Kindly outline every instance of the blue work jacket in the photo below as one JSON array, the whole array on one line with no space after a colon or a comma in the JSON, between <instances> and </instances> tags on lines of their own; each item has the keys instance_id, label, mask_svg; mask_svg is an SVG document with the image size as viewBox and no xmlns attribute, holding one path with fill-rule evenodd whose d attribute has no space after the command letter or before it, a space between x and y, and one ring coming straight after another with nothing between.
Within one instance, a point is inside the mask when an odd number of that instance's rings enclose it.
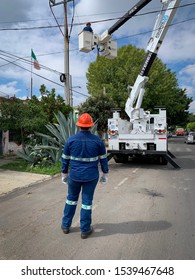
<instances>
[{"instance_id":1,"label":"blue work jacket","mask_svg":"<svg viewBox=\"0 0 195 280\"><path fill-rule=\"evenodd\" d=\"M93 29L89 26L87 26L83 28L83 31L93 32Z\"/></svg>"},{"instance_id":2,"label":"blue work jacket","mask_svg":"<svg viewBox=\"0 0 195 280\"><path fill-rule=\"evenodd\" d=\"M100 162L101 169L103 173L108 173L108 161L105 147L103 142L98 136L94 135L89 131L80 131L79 133L70 137L65 144L64 151L62 155L62 173L69 173L70 177L76 181L90 181L95 179L99 177L98 163ZM68 169L70 164L70 172Z\"/></svg>"}]
</instances>

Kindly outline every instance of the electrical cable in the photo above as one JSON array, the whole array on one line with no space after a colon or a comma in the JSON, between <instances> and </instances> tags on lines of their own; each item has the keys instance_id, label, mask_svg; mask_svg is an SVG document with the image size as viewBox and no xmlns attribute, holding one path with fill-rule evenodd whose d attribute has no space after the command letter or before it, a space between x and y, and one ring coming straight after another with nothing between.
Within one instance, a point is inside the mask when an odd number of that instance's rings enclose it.
<instances>
[{"instance_id":1,"label":"electrical cable","mask_svg":"<svg viewBox=\"0 0 195 280\"><path fill-rule=\"evenodd\" d=\"M21 61L30 65L33 64L30 62L32 61L25 58L22 58L18 56L11 54L2 50L0 50L0 54L1 52L3 56L13 59L12 58L16 59L12 62L8 62L11 63L21 60ZM62 73L58 71L45 66L39 63L39 65L40 65L42 69L52 72L59 75L60 74ZM0 67L4 66L6 65L1 65Z\"/></svg>"},{"instance_id":2,"label":"electrical cable","mask_svg":"<svg viewBox=\"0 0 195 280\"><path fill-rule=\"evenodd\" d=\"M62 87L64 86L60 84L49 79L42 76L38 74L33 72L32 74L37 76L48 81L60 86ZM31 73L31 70L25 68L13 62L11 62L12 64L26 71ZM0 56L0 59L2 59L6 61L10 62L10 61Z\"/></svg>"},{"instance_id":3,"label":"electrical cable","mask_svg":"<svg viewBox=\"0 0 195 280\"><path fill-rule=\"evenodd\" d=\"M73 24L75 15L75 4L74 0L73 1L73 13L72 17L70 30L69 35L69 39L70 41L71 33L73 28Z\"/></svg>"},{"instance_id":4,"label":"electrical cable","mask_svg":"<svg viewBox=\"0 0 195 280\"><path fill-rule=\"evenodd\" d=\"M9 94L5 93L1 91L0 92L0 96L2 96L6 98L9 98Z\"/></svg>"},{"instance_id":5,"label":"electrical cable","mask_svg":"<svg viewBox=\"0 0 195 280\"><path fill-rule=\"evenodd\" d=\"M38 56L36 57L40 56L38 57L43 56L53 55L60 54L64 54L64 51L60 51L58 52L54 52L43 54L36 55ZM61 73L59 72L58 71L48 67L41 65L46 68L51 69L51 71L52 71L56 72ZM9 63L8 63L1 65L0 64L0 68L7 65L11 63L10 61ZM78 48L76 48L68 51L71 51L69 52L78 51ZM25 58L18 57L18 59L17 59L13 62L20 60L20 59L24 59ZM5 51L1 50L0 50L1 52L5 52L6 53ZM12 56L14 56L13 54ZM15 57L17 57L16 55Z\"/></svg>"},{"instance_id":6,"label":"electrical cable","mask_svg":"<svg viewBox=\"0 0 195 280\"><path fill-rule=\"evenodd\" d=\"M115 40L121 40L129 38L138 36L148 34L146 33L150 33L153 31L151 30L147 31L146 31L130 35L123 37L116 38ZM195 20L195 18L191 18L189 19L185 19L187 20L180 21L170 24L170 26L172 26L176 25L190 21ZM38 56L43 56L57 54L64 53L62 52L54 52L52 53L44 54ZM74 48L76 49L68 50L71 51L78 51L78 48ZM15 57L19 58L16 60L22 59L24 58L20 58L16 56ZM5 65L1 65L0 67L7 65L6 63ZM57 72L59 73L58 71L54 70L52 70ZM4 52L1 50L0 50L0 51ZM52 68L47 68L50 69ZM9 63L11 63L10 61Z\"/></svg>"},{"instance_id":7,"label":"electrical cable","mask_svg":"<svg viewBox=\"0 0 195 280\"><path fill-rule=\"evenodd\" d=\"M19 31L32 30L45 29L58 28L65 25L59 25L59 23L56 24L58 25L49 26L45 26L31 27L13 28L1 28L0 31ZM118 17L116 18L112 18L100 20L95 21L91 21L91 23L95 24L98 23L110 21L121 19L122 19L122 17ZM135 17L148 15L150 14L159 12L159 10L143 13L141 13L133 16ZM195 5L195 3L191 3L187 4L181 5L179 7L171 8L174 9L178 8L177 9L186 7L190 6ZM76 23L72 25L74 26L83 25L86 23Z\"/></svg>"},{"instance_id":8,"label":"electrical cable","mask_svg":"<svg viewBox=\"0 0 195 280\"><path fill-rule=\"evenodd\" d=\"M72 89L73 92L77 93L86 97L87 97L91 96L89 95L84 94Z\"/></svg>"},{"instance_id":9,"label":"electrical cable","mask_svg":"<svg viewBox=\"0 0 195 280\"><path fill-rule=\"evenodd\" d=\"M43 76L33 72L32 74L41 78L48 81L61 87L65 87L63 85L49 79L45 77L43 77ZM31 73L31 70L29 70L13 62L11 62L8 60L0 56L0 59L4 59L3 60L13 64L14 65L26 71ZM83 96L89 97L89 96L77 91L72 89L72 91Z\"/></svg>"},{"instance_id":10,"label":"electrical cable","mask_svg":"<svg viewBox=\"0 0 195 280\"><path fill-rule=\"evenodd\" d=\"M132 37L134 37L147 34L147 33L151 33L152 31L153 30L147 31L146 31L138 33L123 37L121 37L115 40L121 40L126 39ZM192 18L185 20L170 24L169 27L183 23L193 20L195 20L195 18Z\"/></svg>"},{"instance_id":11,"label":"electrical cable","mask_svg":"<svg viewBox=\"0 0 195 280\"><path fill-rule=\"evenodd\" d=\"M8 23L9 24L25 22L30 22L43 21L47 21L53 18L52 16L51 18L39 19L33 19L18 21L0 21L0 24L4 24ZM127 11L119 11L115 12L105 12L96 14L84 15L85 14L78 16L78 15L74 17L89 17L89 16L91 17L103 15L112 14L123 14ZM182 7L193 5L195 4L195 3L190 3L182 5ZM63 19L63 17L59 17L56 19L60 20L58 19ZM187 0L182 0L182 2L185 1Z\"/></svg>"},{"instance_id":12,"label":"electrical cable","mask_svg":"<svg viewBox=\"0 0 195 280\"><path fill-rule=\"evenodd\" d=\"M61 28L55 15L52 9L52 7L50 3L50 0L49 2L49 6L52 14L54 18L61 33L64 38L64 34Z\"/></svg>"}]
</instances>

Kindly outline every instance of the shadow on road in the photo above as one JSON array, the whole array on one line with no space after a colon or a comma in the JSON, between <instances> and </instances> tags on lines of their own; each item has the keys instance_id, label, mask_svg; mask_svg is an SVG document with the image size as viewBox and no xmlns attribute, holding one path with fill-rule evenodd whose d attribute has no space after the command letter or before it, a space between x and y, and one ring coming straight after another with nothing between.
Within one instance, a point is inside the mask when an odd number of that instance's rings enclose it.
<instances>
[{"instance_id":1,"label":"shadow on road","mask_svg":"<svg viewBox=\"0 0 195 280\"><path fill-rule=\"evenodd\" d=\"M91 237L114 235L115 234L135 234L153 231L158 231L165 230L171 227L173 225L172 224L166 221L128 221L130 222L116 223L108 223L110 224L102 223L94 225L95 232Z\"/></svg>"}]
</instances>

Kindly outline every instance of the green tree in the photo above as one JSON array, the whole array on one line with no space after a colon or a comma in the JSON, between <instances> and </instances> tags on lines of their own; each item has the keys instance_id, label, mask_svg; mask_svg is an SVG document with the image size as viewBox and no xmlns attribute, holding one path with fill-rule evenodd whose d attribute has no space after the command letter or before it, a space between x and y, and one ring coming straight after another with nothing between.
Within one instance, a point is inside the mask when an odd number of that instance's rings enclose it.
<instances>
[{"instance_id":1,"label":"green tree","mask_svg":"<svg viewBox=\"0 0 195 280\"><path fill-rule=\"evenodd\" d=\"M104 88L106 89L106 94L114 101L117 106L121 108L121 116L125 117L124 110L126 101L128 97L127 89L128 85L132 86L137 78L146 55L144 50L139 49L129 44L128 46L124 46L119 49L117 58L110 60L103 57L98 57L96 61L90 64L87 74L88 81L87 86L89 94L95 97L99 96ZM145 93L142 106L145 110L149 110L154 114L154 106L166 106L168 115L171 125L178 124L178 123L182 125L186 123L188 114L187 111L192 100L186 96L186 91L179 88L175 73L172 73L160 59L156 58L156 59L149 74L149 80L146 85L145 89Z\"/></svg>"},{"instance_id":2,"label":"green tree","mask_svg":"<svg viewBox=\"0 0 195 280\"><path fill-rule=\"evenodd\" d=\"M195 122L195 114L191 113L188 115L188 122Z\"/></svg>"},{"instance_id":3,"label":"green tree","mask_svg":"<svg viewBox=\"0 0 195 280\"><path fill-rule=\"evenodd\" d=\"M6 131L14 128L16 129L20 129L20 124L22 117L23 108L23 104L22 101L16 98L12 98L14 99L2 99L1 103L0 104L0 113L1 111L0 118L0 129L4 131Z\"/></svg>"},{"instance_id":4,"label":"green tree","mask_svg":"<svg viewBox=\"0 0 195 280\"><path fill-rule=\"evenodd\" d=\"M1 116L0 119L0 129L4 131L10 130L12 136L12 140L19 143L23 143L27 140L28 135L34 133L34 131L40 131L44 130L44 127L48 120L47 115L43 112L41 107L39 106L39 102L37 98L33 96L32 100L23 101L17 98L14 98L9 100L5 99L0 105Z\"/></svg>"},{"instance_id":5,"label":"green tree","mask_svg":"<svg viewBox=\"0 0 195 280\"><path fill-rule=\"evenodd\" d=\"M102 92L99 96L92 96L87 99L86 102L85 102L78 107L79 113L81 114L86 112L90 114L92 117L94 121L98 121L97 131L101 134L107 131L107 124L108 118L111 118L112 116L111 108L116 107L115 105L116 105L112 98L108 96Z\"/></svg>"},{"instance_id":6,"label":"green tree","mask_svg":"<svg viewBox=\"0 0 195 280\"><path fill-rule=\"evenodd\" d=\"M23 116L23 106L22 101L16 98L12 98L14 99L2 99L1 103L0 104L0 113L1 111L0 118L0 130L4 131L11 130L12 132L12 134L11 135L13 140L19 143L21 143L21 135L23 135L23 133L22 128L20 124Z\"/></svg>"},{"instance_id":7,"label":"green tree","mask_svg":"<svg viewBox=\"0 0 195 280\"><path fill-rule=\"evenodd\" d=\"M29 135L39 132L46 133L46 128L45 126L48 122L52 123L56 121L55 115L59 110L67 117L72 110L73 110L71 106L65 104L63 98L59 95L56 96L54 88L50 93L47 89L45 85L41 85L40 91L42 96L40 101L36 96L32 96L32 98L24 101L17 98L8 99L4 99L0 105L1 116L0 117L0 129L4 131L9 130L13 140L19 143L23 143L27 140Z\"/></svg>"},{"instance_id":8,"label":"green tree","mask_svg":"<svg viewBox=\"0 0 195 280\"><path fill-rule=\"evenodd\" d=\"M187 124L187 129L190 131L195 131L195 122L191 122Z\"/></svg>"},{"instance_id":9,"label":"green tree","mask_svg":"<svg viewBox=\"0 0 195 280\"><path fill-rule=\"evenodd\" d=\"M24 130L24 137L25 135L24 141L30 134L34 134L35 130L36 131L42 132L46 130L45 127L45 125L48 121L48 115L43 111L39 101L36 96L33 96L31 100L25 101L23 104L23 116L21 120L21 126Z\"/></svg>"},{"instance_id":10,"label":"green tree","mask_svg":"<svg viewBox=\"0 0 195 280\"><path fill-rule=\"evenodd\" d=\"M73 108L69 105L65 104L64 99L58 94L57 96L55 93L55 89L53 88L50 93L48 90L47 90L45 85L43 83L40 88L40 92L42 96L40 101L40 105L45 113L47 114L48 118L48 122L53 122L55 121L54 112L55 114L59 111L60 111L67 117L72 110L73 112Z\"/></svg>"}]
</instances>

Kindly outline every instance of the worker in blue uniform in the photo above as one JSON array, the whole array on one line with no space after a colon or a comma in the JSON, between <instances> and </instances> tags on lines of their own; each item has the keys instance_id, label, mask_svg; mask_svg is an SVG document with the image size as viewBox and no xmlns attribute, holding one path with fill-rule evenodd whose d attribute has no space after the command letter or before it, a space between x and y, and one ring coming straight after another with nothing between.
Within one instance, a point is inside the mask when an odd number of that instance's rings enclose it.
<instances>
[{"instance_id":1,"label":"worker in blue uniform","mask_svg":"<svg viewBox=\"0 0 195 280\"><path fill-rule=\"evenodd\" d=\"M87 22L85 28L84 26L83 31L93 32L93 29L91 27L91 23L89 22Z\"/></svg>"},{"instance_id":2,"label":"worker in blue uniform","mask_svg":"<svg viewBox=\"0 0 195 280\"><path fill-rule=\"evenodd\" d=\"M100 179L100 183L106 184L108 180L108 161L105 146L102 140L98 136L94 135L90 132L90 128L94 125L92 118L88 113L83 113L76 124L80 128L80 132L70 137L66 142L62 156L62 181L64 184L68 184L68 193L64 209L64 215L63 215L61 228L65 234L69 233L79 197L80 191L82 194L82 204L80 212L80 224L81 238L84 239L88 237L93 231L93 227L91 226L92 220L92 203L95 189L99 179L99 171L98 169L99 161L103 174Z\"/></svg>"}]
</instances>

